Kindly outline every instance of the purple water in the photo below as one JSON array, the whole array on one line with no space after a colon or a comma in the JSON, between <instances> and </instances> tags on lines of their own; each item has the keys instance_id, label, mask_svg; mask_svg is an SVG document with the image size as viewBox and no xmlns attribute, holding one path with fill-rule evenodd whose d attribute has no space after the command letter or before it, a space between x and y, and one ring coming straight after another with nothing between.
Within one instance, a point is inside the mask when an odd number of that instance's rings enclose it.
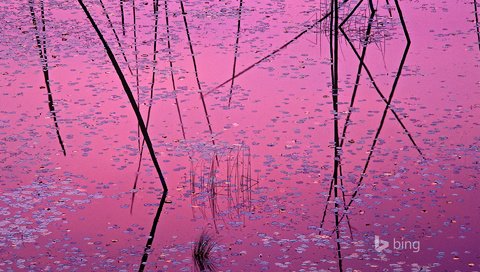
<instances>
[{"instance_id":1,"label":"purple water","mask_svg":"<svg viewBox=\"0 0 480 272\"><path fill-rule=\"evenodd\" d=\"M1 114L0 147L0 271L192 271L199 270L236 271L479 271L480 249L478 183L479 168L480 52L475 1L348 1L341 3L322 1L111 1L8 0L0 2L0 106ZM148 134L168 189L165 193L134 111L135 104L148 126ZM200 257L193 254L203 233L213 240L211 251ZM109 47L104 47L86 11ZM365 49L363 65L358 61ZM130 90L134 104L126 96Z\"/></svg>"}]
</instances>

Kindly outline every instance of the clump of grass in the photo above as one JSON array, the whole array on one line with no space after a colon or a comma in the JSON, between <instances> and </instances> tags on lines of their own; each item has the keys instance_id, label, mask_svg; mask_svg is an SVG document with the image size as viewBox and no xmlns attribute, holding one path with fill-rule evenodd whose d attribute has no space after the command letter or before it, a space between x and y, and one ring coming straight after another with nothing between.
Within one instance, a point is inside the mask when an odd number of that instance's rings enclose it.
<instances>
[{"instance_id":1,"label":"clump of grass","mask_svg":"<svg viewBox=\"0 0 480 272\"><path fill-rule=\"evenodd\" d=\"M212 260L212 252L216 245L217 244L212 235L206 231L202 231L199 237L195 242L192 255L194 262L195 271L201 271L199 272L208 271L215 271L216 269L215 265Z\"/></svg>"}]
</instances>

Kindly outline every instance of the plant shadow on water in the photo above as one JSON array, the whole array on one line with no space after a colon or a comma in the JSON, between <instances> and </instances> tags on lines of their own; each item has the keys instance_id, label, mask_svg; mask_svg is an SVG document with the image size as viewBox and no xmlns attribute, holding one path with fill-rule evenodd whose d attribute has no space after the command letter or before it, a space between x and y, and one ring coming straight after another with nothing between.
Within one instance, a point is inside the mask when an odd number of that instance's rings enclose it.
<instances>
[{"instance_id":1,"label":"plant shadow on water","mask_svg":"<svg viewBox=\"0 0 480 272\"><path fill-rule=\"evenodd\" d=\"M140 272L145 270L149 256L152 250L152 245L154 241L155 235L157 230L157 226L165 203L166 201L167 193L165 190L163 193L160 201L153 221L148 239L144 249L144 251L138 271Z\"/></svg>"},{"instance_id":2,"label":"plant shadow on water","mask_svg":"<svg viewBox=\"0 0 480 272\"><path fill-rule=\"evenodd\" d=\"M123 86L125 92L134 111L140 127L144 141L146 142L152 160L157 172L164 191L168 191L166 182L165 180L153 148L153 145L151 141L148 133L147 128L143 120L142 115L139 109L132 92L127 81L124 76L122 71L113 53L104 37L90 13L85 5L82 0L78 0L78 4L79 3L92 26L95 30L103 45L111 62L114 67L117 74Z\"/></svg>"},{"instance_id":3,"label":"plant shadow on water","mask_svg":"<svg viewBox=\"0 0 480 272\"><path fill-rule=\"evenodd\" d=\"M55 104L51 88L50 79L48 60L47 46L46 29L46 24L44 4L43 0L40 1L41 17L41 36L37 20L37 17L35 13L35 4L34 0L29 0L29 4L32 23L34 27L35 31L35 36L37 44L39 55L40 60L42 67L43 75L48 97L48 104L50 112L52 116L58 140L62 150L64 156L66 156L66 152L63 140L62 139L57 119L57 113L55 109Z\"/></svg>"},{"instance_id":4,"label":"plant shadow on water","mask_svg":"<svg viewBox=\"0 0 480 272\"><path fill-rule=\"evenodd\" d=\"M336 0L331 2L330 10L324 17L308 27L294 38L273 52L235 75L242 4L240 1L238 18L237 39L235 43L235 54L232 78L222 83L211 91L215 91L227 83L231 82L229 98L229 107L235 78L241 75L279 52L320 23L329 18L330 22L328 34L330 45L332 101L334 116L334 170L320 228L322 230L329 202L332 195L338 200L341 192L342 205L336 200L334 210L337 259L339 271L343 271L343 261L341 245L340 223L346 215L351 237L353 236L347 212L357 195L367 170L388 110L393 112L397 120L406 132L413 144L421 155L421 151L399 117L390 106L399 79L403 68L410 44L409 36L398 1L394 0L407 42L388 100L383 95L376 84L364 60L370 36L375 15L375 10L372 0L368 1L370 12L361 56L359 55L342 26L351 18L363 1L360 1L341 23L339 10L347 1L340 3ZM340 137L338 122L338 108L339 82L338 73L339 35L341 31L358 58L359 63L355 86L349 108L353 108L358 84L362 70L366 70L378 93L386 104L383 115L360 178L351 195L350 201L347 203L342 177L341 150L352 111L349 112ZM250 155L248 149L247 162L245 162L245 150L240 146L236 151L236 155L227 154L226 178L225 182L219 182L217 178L220 163L218 154L214 151L210 166L201 170L207 175L201 174L198 186L196 179L195 169L191 169L190 180L193 195L199 195L206 194L216 232L218 233L217 218L219 211L217 200L219 188L224 187L231 206L234 199L239 203L241 193L243 201L246 194L249 203L251 199L251 188L258 183L258 179L252 186ZM126 93L137 116L138 124L144 139L139 147L140 151L139 165L136 178L134 183L131 208L133 205L143 151L143 144L147 143L152 159L160 178L164 191L152 228L151 234L146 246L139 271L143 271L148 257L148 252L151 248L156 228L165 200L167 189L166 184L159 166L147 131L150 119L151 103L148 109L147 121L145 125L139 110L139 97L135 100L132 93L114 56L102 34L82 1L78 0L84 11L101 40L114 67L124 87ZM212 142L214 149L216 144L213 131L200 81L193 45L189 29L187 15L183 1L179 1L190 51L192 58L195 77ZM214 246L211 236L203 232L196 243L193 254L196 267L201 271L215 268L208 263L210 253ZM158 1L154 1L155 27L154 35L157 36L158 9ZM101 4L121 50L121 44L103 4ZM182 132L185 140L185 133L178 102L175 98L182 128ZM152 99L155 79L155 69L153 69L150 99ZM167 34L169 31L167 2L165 8L167 27ZM154 65L156 62L156 45L157 39L155 38L154 45ZM192 203L198 202L200 198L192 196ZM138 89L138 64L137 62L136 80ZM236 193L236 197L232 197L232 184ZM170 51L170 37L168 33L167 43ZM128 62L122 49L121 51L126 63ZM172 73L172 83L175 89L174 77ZM232 206L241 206L244 204L237 203ZM189 156L193 168L193 158ZM344 212L339 214L342 206ZM173 65L170 59L170 69ZM197 187L201 191L196 193Z\"/></svg>"},{"instance_id":5,"label":"plant shadow on water","mask_svg":"<svg viewBox=\"0 0 480 272\"><path fill-rule=\"evenodd\" d=\"M407 42L405 50L401 61L388 99L384 97L375 82L364 60L375 16L375 10L372 0L368 1L370 12L361 56L359 55L342 26L351 18L363 1L360 1L341 23L339 11L345 0L340 4L336 0L331 2L331 7L329 13L300 33L296 37L268 55L235 75L240 26L242 2L240 4L238 17L237 38L235 45L235 54L232 78L217 86L213 91L230 82L229 107L235 78L250 70L260 63L276 54L320 23L329 17L330 21L328 36L330 43L332 101L334 117L334 170L320 228L322 230L329 202L332 194L336 200L341 196L343 204L334 201L334 210L337 259L339 271L343 271L343 260L341 246L340 224L345 215L348 222L351 238L353 236L347 212L358 193L384 123L386 115L389 110L393 112L397 120L421 155L422 153L403 123L390 105L408 53L410 42L408 33L398 1L394 1ZM338 73L339 35L341 33L354 51L359 61L357 77L349 108L353 108L358 84L362 70L366 70L378 93L386 104L381 120L360 178L347 203L342 177L341 150L352 111L349 111L341 135L339 134L338 113L339 78ZM259 182L252 184L250 155L247 149L247 161L245 161L245 148L241 145L232 156L231 151L227 154L226 169L226 179L219 182L218 177L220 163L218 153L214 152L209 168L201 168L202 173L198 181L195 169L191 170L190 178L192 193L192 204L199 201L198 195L206 194L216 232L218 233L217 218L219 211L217 200L220 188L224 188L228 199L229 206L239 207L246 203L251 201L251 188ZM136 69L137 101L133 96L129 86L109 46L83 2L78 0L104 46L122 84L137 117L139 129L142 133L143 141L139 144L140 152L139 166L133 188L131 208L133 205L142 156L144 142L148 146L152 159L160 178L164 191L143 256L140 271L144 269L148 256L148 252L151 248L157 224L165 202L167 187L156 158L150 138L147 132L150 120L151 102L149 106L146 125L139 110L138 71L138 60L136 59ZM214 149L216 143L201 84L187 18L187 14L183 1L179 1L190 51L192 58L195 77L211 139ZM209 264L209 256L214 246L211 236L203 232L195 245L193 256L197 268L201 271L214 269L213 265ZM154 1L155 23L154 40L154 65L156 60L158 9L158 1ZM102 1L102 7L129 69L132 72L117 35ZM185 140L185 133L177 98L175 98L183 135ZM153 69L150 96L152 100L155 78L155 69ZM166 24L169 32L167 3L165 3ZM135 49L136 47L136 24L134 24ZM167 42L170 51L170 37L168 33ZM172 83L175 90L175 81L172 73ZM170 69L174 68L171 60L169 60ZM193 168L193 160L190 155L190 161ZM135 21L135 6L133 12ZM235 198L231 192L236 192Z\"/></svg>"},{"instance_id":6,"label":"plant shadow on water","mask_svg":"<svg viewBox=\"0 0 480 272\"><path fill-rule=\"evenodd\" d=\"M213 252L217 244L213 236L206 231L202 231L198 239L195 241L192 253L192 257L194 261L194 265L195 271L202 272L212 271L212 272L217 270L215 265L213 256Z\"/></svg>"},{"instance_id":7,"label":"plant shadow on water","mask_svg":"<svg viewBox=\"0 0 480 272\"><path fill-rule=\"evenodd\" d=\"M252 197L252 192L259 183L258 176L255 180L252 176L252 159L249 147L243 144L240 144L229 147L225 147L223 151L218 150L209 158L200 158L195 161L191 159L191 166L188 179L184 182L190 185L192 212L193 217L196 218L197 210L199 210L201 215L204 219L211 218L216 234L220 233L217 221L222 220L225 224L225 218L236 220L240 219L245 225L245 212L253 212ZM219 158L220 164L216 163L217 158ZM207 215L210 210L210 216Z\"/></svg>"},{"instance_id":8,"label":"plant shadow on water","mask_svg":"<svg viewBox=\"0 0 480 272\"><path fill-rule=\"evenodd\" d=\"M442 111L425 107L413 101L405 111L406 93L395 101L394 96L421 81L415 62L406 64L411 55L421 59L426 52L411 50L412 41L418 38L418 28L404 18L403 2L411 10L419 4L390 0L320 0L310 11L296 1L275 1L266 5L239 0L218 3L208 2L155 0L148 2L133 1L77 0L79 6L65 8L80 12L81 21L91 33L87 44L100 45L105 65L95 63L92 72L79 73L76 81L86 80L85 86L95 89L97 81L109 85L94 95L100 97L95 114L126 117L122 130L134 144L121 142L100 127L101 119L91 118L93 135L101 134L110 147L97 146L116 167L121 157L125 163L115 173L88 173L101 180L95 188L83 184L76 189L73 180L63 181L51 172L78 167L83 161L77 158L77 128L72 120L79 108L67 109L76 96L63 98L56 72L66 66L56 58L63 45L54 44L57 32L54 13L50 13L48 4L57 1L29 0L24 9L34 50L32 70L39 73L38 58L42 69L41 84L45 84L49 112L61 150L54 144L60 162L47 163L36 169L32 162L52 159L50 151L32 155L16 169L14 163L2 168L24 171L35 176L34 184L26 186L14 174L1 176L18 184L16 190L6 190L0 196L7 208L0 207L0 229L15 247L39 241L50 233L47 227L55 220L65 220L66 215L48 205L80 205L114 192L109 203L131 211L128 217L104 215L108 228L118 236L103 245L101 241L89 241L84 255L76 246L71 250L94 265L101 258L122 252L117 261L113 256L103 268L146 271L152 269L209 271L245 269L272 270L281 268L298 271L325 269L343 271L365 267L366 271L404 265L404 259L424 260L415 255L379 254L370 242L373 234L391 238L399 233L424 237L429 242L441 235L455 236L454 229L444 229L461 221L458 234L461 239L476 237L469 228L477 220L449 207L470 200L467 192L476 189L476 184L463 184L477 177L478 163L462 153L478 152L478 137L467 135L468 142L445 144L464 123L473 126L462 114L472 114L478 105L470 105L471 112L447 109L441 116L456 116L442 132L433 116ZM473 0L474 18L468 2L470 36L465 41L476 38L480 50L480 38L477 0ZM449 245L426 253L434 263L449 250L455 262L463 252L468 258L468 246L461 250ZM60 226L66 242L83 236L74 225L72 233ZM117 83L124 90L125 101L109 98ZM21 133L31 133L27 147L35 150L37 132L32 128ZM317 36L314 45L299 42L314 32ZM111 175L130 176L117 182L103 183ZM50 262L53 240L41 257ZM4 137L2 131L2 152L5 141L16 142L16 137ZM424 169L437 162L440 173ZM34 222L18 220L21 216L41 218ZM419 83L419 92L412 95L426 97L424 87ZM19 206L24 199L37 201L31 206ZM433 88L443 89L447 83L439 79ZM264 155L263 167L256 169L257 158ZM455 36L435 33L435 37L447 40ZM79 195L73 201L61 197L70 193ZM10 249L1 252L0 257L16 255ZM406 75L419 76L403 86ZM456 82L469 78L456 71ZM88 183L91 177L77 176L77 181ZM426 132L424 126L428 121L436 127ZM138 233L129 227L121 234L121 228L131 223ZM397 162L400 149L407 158ZM321 40L328 40L328 49L322 49ZM145 144L151 158L143 158ZM168 186L175 189L167 201ZM225 21L216 28L215 18ZM108 236L97 231L98 240ZM432 41L432 48L439 47L439 41ZM78 222L91 220L79 215ZM287 52L295 44L300 50ZM7 154L24 158L16 151ZM26 210L7 217L22 207ZM448 103L466 98L454 97ZM93 195L83 191L100 190ZM79 147L87 154L90 147ZM7 121L1 125L13 129ZM95 58L85 53L89 62ZM131 110L136 117L128 119ZM276 18L277 11L285 20ZM476 266L468 260L468 268Z\"/></svg>"}]
</instances>

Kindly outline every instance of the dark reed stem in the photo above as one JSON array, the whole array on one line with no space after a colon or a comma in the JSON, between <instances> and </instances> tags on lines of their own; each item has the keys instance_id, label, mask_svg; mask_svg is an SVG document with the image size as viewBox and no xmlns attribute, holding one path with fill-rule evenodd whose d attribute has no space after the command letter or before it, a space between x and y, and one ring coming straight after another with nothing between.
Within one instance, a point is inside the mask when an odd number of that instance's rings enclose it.
<instances>
[{"instance_id":1,"label":"dark reed stem","mask_svg":"<svg viewBox=\"0 0 480 272\"><path fill-rule=\"evenodd\" d=\"M328 195L324 209L321 222L320 224L320 228L324 228L323 227L326 217L328 206L331 198L333 186L333 180L332 180L329 187L329 191ZM363 0L360 0L356 5L350 12L344 20L339 26L339 27L341 31L341 28L346 22L356 11L361 4L362 4ZM343 133L342 136L342 142L340 143L340 147L342 146L343 142ZM341 169L341 164L339 165L340 169ZM344 128L345 130L345 125Z\"/></svg>"},{"instance_id":2,"label":"dark reed stem","mask_svg":"<svg viewBox=\"0 0 480 272\"><path fill-rule=\"evenodd\" d=\"M153 10L155 18L154 27L154 41L153 45L152 76L150 86L150 98L148 110L147 114L146 125L146 126L148 130L150 119L154 93L155 83L156 74L157 54L157 50L158 28L158 5L159 1L157 0L153 0L154 5L153 6ZM144 145L142 142L142 146Z\"/></svg>"},{"instance_id":3,"label":"dark reed stem","mask_svg":"<svg viewBox=\"0 0 480 272\"><path fill-rule=\"evenodd\" d=\"M236 68L238 51L239 46L239 42L241 26L241 17L243 4L243 0L240 0L239 3L238 15L237 26L236 38L234 52L234 57L232 73L232 77L230 89L228 104L229 108L231 104L232 95L235 79Z\"/></svg>"},{"instance_id":4,"label":"dark reed stem","mask_svg":"<svg viewBox=\"0 0 480 272\"><path fill-rule=\"evenodd\" d=\"M180 0L182 14L189 46L192 59L197 86L199 90L199 93L203 108L205 116L209 130L213 146L215 146L215 140L213 131L211 123L206 104L204 96L199 78L197 65L195 55L188 25L185 8L182 0ZM216 156L217 164L219 164L218 157L219 156Z\"/></svg>"},{"instance_id":5,"label":"dark reed stem","mask_svg":"<svg viewBox=\"0 0 480 272\"><path fill-rule=\"evenodd\" d=\"M104 13L107 19L108 23L109 26L114 34L117 44L118 45L125 62L129 71L132 76L133 74L133 73L126 56L119 38L108 13L104 4L102 0L99 0L100 3L102 7ZM122 13L123 15L123 10Z\"/></svg>"},{"instance_id":6,"label":"dark reed stem","mask_svg":"<svg viewBox=\"0 0 480 272\"><path fill-rule=\"evenodd\" d=\"M126 35L125 24L124 7L124 0L120 0L121 19L122 31L124 37Z\"/></svg>"},{"instance_id":7,"label":"dark reed stem","mask_svg":"<svg viewBox=\"0 0 480 272\"><path fill-rule=\"evenodd\" d=\"M140 266L138 271L143 272L145 269L152 246L156 233L156 231L160 216L163 210L164 205L166 200L167 192L168 191L164 191L162 194L162 198L161 199L155 216L152 225L148 239L144 249L144 252L142 257Z\"/></svg>"},{"instance_id":8,"label":"dark reed stem","mask_svg":"<svg viewBox=\"0 0 480 272\"><path fill-rule=\"evenodd\" d=\"M158 174L163 187L164 191L168 191L167 185L161 170L153 148L153 146L139 109L137 106L135 99L131 90L112 51L100 30L82 0L78 0L78 1L87 17L95 30L104 47L111 62L123 86L124 90L135 113L142 132L142 135L146 143L150 153L153 163Z\"/></svg>"},{"instance_id":9,"label":"dark reed stem","mask_svg":"<svg viewBox=\"0 0 480 272\"><path fill-rule=\"evenodd\" d=\"M373 19L375 15L375 11L372 0L369 0L370 16L368 20L368 24L367 29L365 35L365 40L363 44L362 56L360 58L360 62L358 66L357 71L355 83L350 104L348 113L344 124L342 133L341 137L340 148L344 147L343 146L347 129L351 116L353 107L361 76L364 60L369 42L369 39L373 22ZM364 0L361 0L339 26L339 30L341 31L344 36L347 36L343 30L343 26L350 18L359 6ZM353 234L348 214L346 216L351 238L353 240ZM343 189L343 179L341 179L342 191L342 199L345 207L346 200L345 197L345 193ZM343 176L342 164L340 164L339 167L340 176Z\"/></svg>"},{"instance_id":10,"label":"dark reed stem","mask_svg":"<svg viewBox=\"0 0 480 272\"><path fill-rule=\"evenodd\" d=\"M284 49L304 35L309 31L314 28L323 21L331 15L331 12L329 12L314 23L299 33L294 37L284 44L267 55L254 63L245 68L234 76L226 80L209 91L204 95L208 95L213 92L224 86L240 76L247 72L261 63L272 57ZM344 4L348 2L348 0L344 0L339 6L339 9Z\"/></svg>"},{"instance_id":11,"label":"dark reed stem","mask_svg":"<svg viewBox=\"0 0 480 272\"><path fill-rule=\"evenodd\" d=\"M135 56L135 87L137 90L137 106L140 111L140 80L138 70L138 59L137 36L137 16L135 0L132 0L133 12L133 48ZM140 124L138 124L137 129L137 139L138 149L140 153L137 169L137 172L135 172L135 182L133 183L132 198L130 205L130 214L134 213L133 212L133 205L135 202L135 191L137 188L138 178L140 174L140 166L142 162L143 150L142 146L143 141L140 140Z\"/></svg>"},{"instance_id":12,"label":"dark reed stem","mask_svg":"<svg viewBox=\"0 0 480 272\"><path fill-rule=\"evenodd\" d=\"M152 76L150 86L150 95L146 121L146 129L148 130L151 114L151 110L153 101L153 97L155 84L156 73L157 55L157 48L158 26L158 0L153 0L153 12L155 17L154 24L154 40L153 45ZM134 183L132 190L132 196L131 200L130 213L133 214L133 208L136 190L140 173L142 158L143 160L143 155L145 142L145 138L141 142L140 148L139 159L135 178ZM139 83L138 78L138 70L137 70L137 88L138 88ZM135 49L136 59L137 57L137 49ZM140 105L138 97L137 103ZM139 90L137 89L137 92L139 95ZM135 17L134 15L134 20L136 20ZM137 65L137 69L138 69L138 64ZM133 35L136 36L136 34Z\"/></svg>"},{"instance_id":13,"label":"dark reed stem","mask_svg":"<svg viewBox=\"0 0 480 272\"><path fill-rule=\"evenodd\" d=\"M139 77L139 68L138 57L137 36L137 24L136 9L136 5L135 0L132 0L132 13L133 17L134 37L134 45L135 67L135 77L137 96L137 105L140 110L140 89L139 84L140 86ZM138 149L140 150L141 146L140 133L140 129L138 125L137 127L137 139ZM148 128L148 118L147 120L147 130Z\"/></svg>"},{"instance_id":14,"label":"dark reed stem","mask_svg":"<svg viewBox=\"0 0 480 272\"><path fill-rule=\"evenodd\" d=\"M401 76L408 53L410 48L411 42L409 34L403 15L401 8L398 2L398 0L394 0L398 13L399 17L406 40L406 46L404 50L402 58L400 62L390 94L388 99L387 104L384 109L380 123L373 141L369 151L368 157L365 164L360 177L349 202L345 208L345 214L348 210L352 204L355 198L358 194L360 186L361 186L373 154L377 142L385 121L388 110L393 99L394 94L396 90L398 82ZM343 220L343 215L342 217L340 220Z\"/></svg>"},{"instance_id":15,"label":"dark reed stem","mask_svg":"<svg viewBox=\"0 0 480 272\"><path fill-rule=\"evenodd\" d=\"M360 60L360 64L367 74L373 86L377 93L381 97L385 104L389 104L387 99L380 90L372 74L369 69L364 60L364 56L363 51L366 51L365 45L362 52L362 56L360 56L354 45L342 27L340 27L340 30L344 36L347 42L356 56ZM422 151L407 128L394 109L395 108L387 107L392 113L397 121L400 125L407 136L417 151L422 157L424 159L426 159ZM358 87L357 80L354 87L354 91L355 97L353 94L351 99L350 106L345 123L342 134L341 142L341 146L343 146L346 134L346 131L351 117L352 111L351 111L355 101L356 91ZM359 77L357 73L357 79Z\"/></svg>"},{"instance_id":16,"label":"dark reed stem","mask_svg":"<svg viewBox=\"0 0 480 272\"><path fill-rule=\"evenodd\" d=\"M48 103L49 110L51 114L53 119L56 132L57 138L62 150L63 155L66 156L66 150L61 135L59 126L57 121L57 117L55 107L53 96L51 89L49 71L48 62L48 58L46 40L46 24L44 8L44 2L40 0L41 15L42 29L42 33L43 41L41 41L39 32L40 32L37 21L34 8L34 0L29 0L30 8L30 12L32 19L32 23L34 27L35 31L35 36L37 44L44 80L47 91Z\"/></svg>"},{"instance_id":17,"label":"dark reed stem","mask_svg":"<svg viewBox=\"0 0 480 272\"><path fill-rule=\"evenodd\" d=\"M334 0L331 4L330 31L330 49L331 67L332 89L332 97L334 121L334 140L335 144L334 148L334 165L333 180L334 202L335 209L334 210L337 253L339 271L343 271L343 263L341 251L340 237L339 220L338 178L338 170L341 159L339 142L338 123L338 92L339 88L338 83L338 41L338 0Z\"/></svg>"},{"instance_id":18,"label":"dark reed stem","mask_svg":"<svg viewBox=\"0 0 480 272\"><path fill-rule=\"evenodd\" d=\"M216 267L212 260L212 252L216 245L216 241L214 239L210 234L205 231L203 231L197 241L195 241L193 250L192 255L194 262L194 271L204 272L205 271L215 271Z\"/></svg>"},{"instance_id":19,"label":"dark reed stem","mask_svg":"<svg viewBox=\"0 0 480 272\"><path fill-rule=\"evenodd\" d=\"M363 57L360 61L359 67L357 73L356 79L356 83L354 87L354 92L355 96L358 87L361 73L361 67L362 67L361 63L363 63L366 52L366 50L368 43L368 39L370 35L372 25L375 14L375 10L373 6L372 0L369 0L370 12L370 16L366 32L366 38L365 40L364 49L362 53L362 57ZM352 98L349 112L343 128L342 134L340 138L340 150L343 146L347 126L349 122L350 116L352 111L351 110L353 106L353 102L355 98ZM345 37L345 34L343 30L343 26L357 10L361 3L363 3L363 0L360 0L354 8L349 14L342 22L339 26L339 29ZM340 178L343 205L345 208L346 201L345 194L345 190L343 180L343 172L342 165L340 162L339 166ZM347 213L346 217L350 235L350 238L353 239L353 233L349 217ZM326 207L328 205L328 201L327 203Z\"/></svg>"},{"instance_id":20,"label":"dark reed stem","mask_svg":"<svg viewBox=\"0 0 480 272\"><path fill-rule=\"evenodd\" d=\"M480 26L478 13L477 0L474 0L473 3L474 3L474 7L475 19L476 26L477 40L479 49L480 51Z\"/></svg>"},{"instance_id":21,"label":"dark reed stem","mask_svg":"<svg viewBox=\"0 0 480 272\"><path fill-rule=\"evenodd\" d=\"M342 197L343 208L345 208L346 200L345 193L345 189L343 179L343 174L342 165L340 162L339 167L340 185L341 189ZM351 223L348 214L346 214L347 224L349 229L350 237L353 241L353 233Z\"/></svg>"},{"instance_id":22,"label":"dark reed stem","mask_svg":"<svg viewBox=\"0 0 480 272\"><path fill-rule=\"evenodd\" d=\"M169 59L170 74L172 85L173 90L175 97L175 103L177 110L177 112L179 119L184 140L186 139L186 137L184 125L181 113L179 101L177 96L177 92L174 74L173 69L173 58L172 54L171 43L170 26L169 21L168 4L168 0L165 0L164 2L165 18L166 22L167 44Z\"/></svg>"},{"instance_id":23,"label":"dark reed stem","mask_svg":"<svg viewBox=\"0 0 480 272\"><path fill-rule=\"evenodd\" d=\"M392 13L391 7L389 1L390 0L386 0L387 8L388 8L389 16L392 17L393 16Z\"/></svg>"},{"instance_id":24,"label":"dark reed stem","mask_svg":"<svg viewBox=\"0 0 480 272\"><path fill-rule=\"evenodd\" d=\"M216 177L215 159L212 159L210 167L209 178L209 183L207 188L209 189L209 196L208 200L209 200L212 217L214 225L214 229L218 235L219 233L217 222L217 212L218 214L217 198Z\"/></svg>"},{"instance_id":25,"label":"dark reed stem","mask_svg":"<svg viewBox=\"0 0 480 272\"><path fill-rule=\"evenodd\" d=\"M158 21L159 11L158 7L159 5L159 0L153 0L153 10L155 18L154 27L154 34L153 57L153 66L152 77L150 87L150 101L154 100L153 99L153 95L154 91L156 74L157 54ZM176 93L176 88L174 76L173 71L173 63L171 53L170 35L168 15L168 5L166 0L165 3L165 8L168 40L167 43L169 50L171 77L173 88ZM137 187L141 166L141 163L143 156L144 145L145 141L142 142L140 149L140 154L133 189L131 201L130 213L133 214L133 207L135 196L135 191ZM175 93L175 102L181 125L183 138L186 139L185 132L178 99ZM152 103L151 101L148 108L147 117L147 121L146 126L148 130L151 113ZM191 156L188 157L191 159Z\"/></svg>"}]
</instances>

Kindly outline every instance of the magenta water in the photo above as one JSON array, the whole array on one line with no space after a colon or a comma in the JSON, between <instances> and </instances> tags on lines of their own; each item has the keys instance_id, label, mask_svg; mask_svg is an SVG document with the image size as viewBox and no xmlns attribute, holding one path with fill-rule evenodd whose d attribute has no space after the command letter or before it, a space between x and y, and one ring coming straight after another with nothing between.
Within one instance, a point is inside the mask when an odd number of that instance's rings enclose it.
<instances>
[{"instance_id":1,"label":"magenta water","mask_svg":"<svg viewBox=\"0 0 480 272\"><path fill-rule=\"evenodd\" d=\"M0 2L0 109L1 113L0 148L0 271L466 271L479 271L480 249L478 183L479 168L480 52L476 1L322 1L229 1L51 0L5 1ZM168 188L167 193L162 186L159 168ZM151 149L160 168L154 167Z\"/></svg>"}]
</instances>

